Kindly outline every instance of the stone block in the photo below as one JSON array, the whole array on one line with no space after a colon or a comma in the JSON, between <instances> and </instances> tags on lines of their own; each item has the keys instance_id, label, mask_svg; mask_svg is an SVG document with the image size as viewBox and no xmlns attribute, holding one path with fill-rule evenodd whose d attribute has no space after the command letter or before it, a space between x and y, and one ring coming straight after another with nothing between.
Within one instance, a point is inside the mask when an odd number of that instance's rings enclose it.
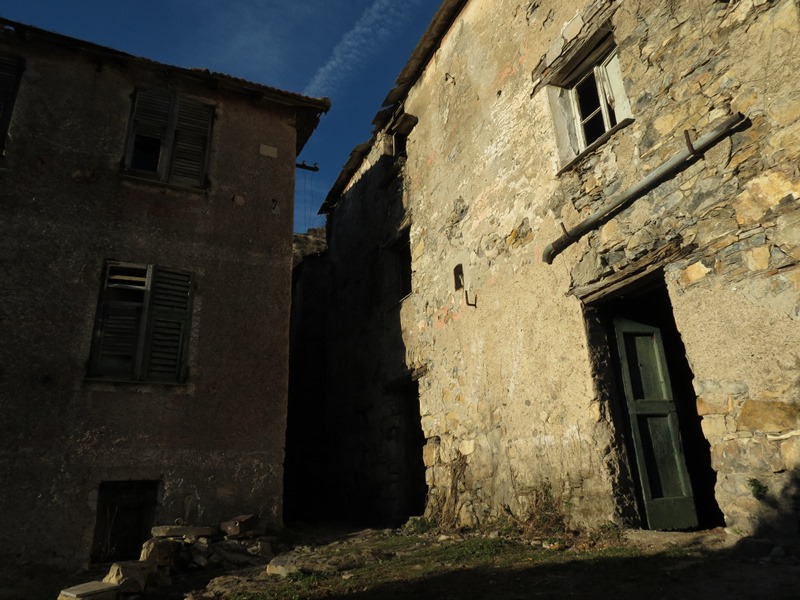
<instances>
[{"instance_id":1,"label":"stone block","mask_svg":"<svg viewBox=\"0 0 800 600\"><path fill-rule=\"evenodd\" d=\"M104 577L103 582L118 584L120 592L127 593L140 593L144 591L150 576L155 573L155 564L145 561L123 561L113 563L110 568L108 574Z\"/></svg>"},{"instance_id":2,"label":"stone block","mask_svg":"<svg viewBox=\"0 0 800 600\"><path fill-rule=\"evenodd\" d=\"M154 538L144 542L140 556L140 560L158 566L168 566L172 564L174 555L179 547L180 542L159 538Z\"/></svg>"},{"instance_id":3,"label":"stone block","mask_svg":"<svg viewBox=\"0 0 800 600\"><path fill-rule=\"evenodd\" d=\"M116 600L119 587L117 584L101 581L93 581L61 590L58 600L71 600L77 598L87 598L93 600Z\"/></svg>"},{"instance_id":4,"label":"stone block","mask_svg":"<svg viewBox=\"0 0 800 600\"><path fill-rule=\"evenodd\" d=\"M423 448L423 462L426 467L430 467L434 465L436 460L437 454L437 446L439 445L428 443Z\"/></svg>"},{"instance_id":5,"label":"stone block","mask_svg":"<svg viewBox=\"0 0 800 600\"><path fill-rule=\"evenodd\" d=\"M732 412L732 406L733 402L731 396L721 396L710 394L706 396L699 396L696 401L697 412L699 416L712 415L724 415Z\"/></svg>"},{"instance_id":6,"label":"stone block","mask_svg":"<svg viewBox=\"0 0 800 600\"><path fill-rule=\"evenodd\" d=\"M700 261L697 262L684 269L679 278L679 282L684 286L690 285L704 279L711 270Z\"/></svg>"},{"instance_id":7,"label":"stone block","mask_svg":"<svg viewBox=\"0 0 800 600\"><path fill-rule=\"evenodd\" d=\"M475 440L462 440L459 445L459 450L462 455L467 456L471 454L475 451Z\"/></svg>"},{"instance_id":8,"label":"stone block","mask_svg":"<svg viewBox=\"0 0 800 600\"><path fill-rule=\"evenodd\" d=\"M772 23L774 27L780 29L793 33L800 33L800 10L796 3L789 2L785 2L772 14Z\"/></svg>"},{"instance_id":9,"label":"stone block","mask_svg":"<svg viewBox=\"0 0 800 600\"><path fill-rule=\"evenodd\" d=\"M578 36L583 28L584 22L581 15L576 15L573 19L566 23L562 31L562 36L566 41L570 41Z\"/></svg>"},{"instance_id":10,"label":"stone block","mask_svg":"<svg viewBox=\"0 0 800 600\"><path fill-rule=\"evenodd\" d=\"M781 249L785 253L800 261L800 213L791 214L782 215L776 220L776 224L772 236L773 240Z\"/></svg>"},{"instance_id":11,"label":"stone block","mask_svg":"<svg viewBox=\"0 0 800 600\"><path fill-rule=\"evenodd\" d=\"M560 35L551 45L546 55L546 63L548 67L560 56L565 44L564 40Z\"/></svg>"},{"instance_id":12,"label":"stone block","mask_svg":"<svg viewBox=\"0 0 800 600\"><path fill-rule=\"evenodd\" d=\"M288 576L289 574L298 572L299 570L294 557L290 555L282 555L274 558L268 565L266 569L266 574L284 577Z\"/></svg>"},{"instance_id":13,"label":"stone block","mask_svg":"<svg viewBox=\"0 0 800 600\"><path fill-rule=\"evenodd\" d=\"M796 436L782 442L780 448L781 456L787 470L797 470L800 466L800 436Z\"/></svg>"},{"instance_id":14,"label":"stone block","mask_svg":"<svg viewBox=\"0 0 800 600\"><path fill-rule=\"evenodd\" d=\"M756 473L774 472L782 472L785 468L779 449L775 444L768 442L762 438L741 438L726 441L716 445L712 449L712 463L716 470L727 473L737 473L750 476Z\"/></svg>"},{"instance_id":15,"label":"stone block","mask_svg":"<svg viewBox=\"0 0 800 600\"><path fill-rule=\"evenodd\" d=\"M728 432L724 416L718 415L707 415L702 418L701 425L704 436L708 439L715 438L719 438L723 436Z\"/></svg>"},{"instance_id":16,"label":"stone block","mask_svg":"<svg viewBox=\"0 0 800 600\"><path fill-rule=\"evenodd\" d=\"M757 400L751 400L744 402L737 421L737 430L751 430L772 433L788 430L797 427L800 416L800 406L784 402Z\"/></svg>"},{"instance_id":17,"label":"stone block","mask_svg":"<svg viewBox=\"0 0 800 600\"><path fill-rule=\"evenodd\" d=\"M800 185L790 180L783 172L776 169L772 169L752 179L747 185L746 189L734 199L733 203L736 213L736 219L740 225L758 224L767 211L778 204L782 199L791 194L800 195Z\"/></svg>"},{"instance_id":18,"label":"stone block","mask_svg":"<svg viewBox=\"0 0 800 600\"><path fill-rule=\"evenodd\" d=\"M206 537L220 534L218 527L201 527L189 526L167 525L152 527L151 534L154 538L177 537Z\"/></svg>"},{"instance_id":19,"label":"stone block","mask_svg":"<svg viewBox=\"0 0 800 600\"><path fill-rule=\"evenodd\" d=\"M767 246L761 246L763 247L754 248L748 251L745 256L745 263L748 269L752 271L762 271L769 268L770 250Z\"/></svg>"}]
</instances>

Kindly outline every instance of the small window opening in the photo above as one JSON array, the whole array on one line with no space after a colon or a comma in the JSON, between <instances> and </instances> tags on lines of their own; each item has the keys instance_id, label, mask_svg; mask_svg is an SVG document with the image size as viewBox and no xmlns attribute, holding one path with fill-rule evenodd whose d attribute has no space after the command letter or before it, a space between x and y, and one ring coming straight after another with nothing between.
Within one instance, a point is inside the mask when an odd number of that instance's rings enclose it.
<instances>
[{"instance_id":1,"label":"small window opening","mask_svg":"<svg viewBox=\"0 0 800 600\"><path fill-rule=\"evenodd\" d=\"M395 133L393 137L393 155L396 157L407 157L407 142L408 138L407 134L399 133Z\"/></svg>"},{"instance_id":2,"label":"small window opening","mask_svg":"<svg viewBox=\"0 0 800 600\"><path fill-rule=\"evenodd\" d=\"M410 241L410 230L407 228L398 234L398 238L387 247L390 252L394 268L389 270L395 272L391 278L392 282L390 284L392 290L398 301L402 300L412 293L412 273Z\"/></svg>"},{"instance_id":3,"label":"small window opening","mask_svg":"<svg viewBox=\"0 0 800 600\"><path fill-rule=\"evenodd\" d=\"M154 524L160 481L143 480L145 481L104 481L100 483L98 491L96 522L90 561L95 564L113 562L123 560L135 560L139 558L142 545L150 536L150 532Z\"/></svg>"},{"instance_id":4,"label":"small window opening","mask_svg":"<svg viewBox=\"0 0 800 600\"><path fill-rule=\"evenodd\" d=\"M604 143L614 132L632 122L631 108L624 89L622 70L612 35L603 28L587 44L586 48L580 52L565 65L559 69L546 88L553 115L558 148L563 170L573 163L574 159Z\"/></svg>"},{"instance_id":5,"label":"small window opening","mask_svg":"<svg viewBox=\"0 0 800 600\"><path fill-rule=\"evenodd\" d=\"M454 282L455 290L458 291L464 288L464 270L462 264L458 264L454 269Z\"/></svg>"},{"instance_id":6,"label":"small window opening","mask_svg":"<svg viewBox=\"0 0 800 600\"><path fill-rule=\"evenodd\" d=\"M130 167L135 170L157 173L160 159L162 143L160 139L140 135L136 135L134 140Z\"/></svg>"}]
</instances>

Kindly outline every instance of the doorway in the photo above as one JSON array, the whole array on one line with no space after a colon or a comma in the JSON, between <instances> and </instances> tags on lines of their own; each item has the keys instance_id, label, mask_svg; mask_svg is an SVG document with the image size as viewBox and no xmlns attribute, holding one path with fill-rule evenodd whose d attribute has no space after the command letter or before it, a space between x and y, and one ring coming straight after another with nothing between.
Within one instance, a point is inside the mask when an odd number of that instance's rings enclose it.
<instances>
[{"instance_id":1,"label":"doorway","mask_svg":"<svg viewBox=\"0 0 800 600\"><path fill-rule=\"evenodd\" d=\"M616 418L622 430L642 525L655 530L680 530L717 527L725 523L714 494L716 475L711 466L710 447L702 432L692 380L693 376L673 315L672 307L662 274L587 306L587 319L592 340L604 340L605 348L597 348L600 354L606 353L605 369L598 369L598 377L607 379L601 386L609 390Z\"/></svg>"},{"instance_id":2,"label":"doorway","mask_svg":"<svg viewBox=\"0 0 800 600\"><path fill-rule=\"evenodd\" d=\"M151 529L154 523L160 481L104 481L99 484L96 522L91 557L91 562L95 564L138 559L144 542L151 537Z\"/></svg>"}]
</instances>

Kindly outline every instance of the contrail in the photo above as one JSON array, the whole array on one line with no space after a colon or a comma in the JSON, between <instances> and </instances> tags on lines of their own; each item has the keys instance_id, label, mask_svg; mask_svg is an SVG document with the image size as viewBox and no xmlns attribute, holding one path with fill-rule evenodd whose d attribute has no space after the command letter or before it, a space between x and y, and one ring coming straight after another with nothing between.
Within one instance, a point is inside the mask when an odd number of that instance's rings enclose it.
<instances>
[{"instance_id":1,"label":"contrail","mask_svg":"<svg viewBox=\"0 0 800 600\"><path fill-rule=\"evenodd\" d=\"M346 33L334 49L331 58L316 73L304 90L304 94L310 96L333 96L337 93L347 77L357 70L409 17L413 8L419 4L420 0L412 0L405 2L394 0L376 0L364 12L351 30Z\"/></svg>"}]
</instances>

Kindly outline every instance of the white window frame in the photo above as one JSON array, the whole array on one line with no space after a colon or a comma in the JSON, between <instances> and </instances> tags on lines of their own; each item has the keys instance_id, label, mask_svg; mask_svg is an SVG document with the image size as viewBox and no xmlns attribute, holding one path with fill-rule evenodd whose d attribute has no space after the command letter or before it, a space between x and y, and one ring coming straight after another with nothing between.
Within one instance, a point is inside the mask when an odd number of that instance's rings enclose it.
<instances>
[{"instance_id":1,"label":"white window frame","mask_svg":"<svg viewBox=\"0 0 800 600\"><path fill-rule=\"evenodd\" d=\"M566 66L550 81L546 88L554 120L556 139L559 155L559 174L567 169L584 155L601 145L615 132L631 123L633 118L629 101L625 92L617 50L612 37L608 35L577 60ZM581 117L579 86L593 76L600 105L585 118ZM602 117L604 132L590 140L586 138L585 125L598 115L598 110Z\"/></svg>"}]
</instances>

